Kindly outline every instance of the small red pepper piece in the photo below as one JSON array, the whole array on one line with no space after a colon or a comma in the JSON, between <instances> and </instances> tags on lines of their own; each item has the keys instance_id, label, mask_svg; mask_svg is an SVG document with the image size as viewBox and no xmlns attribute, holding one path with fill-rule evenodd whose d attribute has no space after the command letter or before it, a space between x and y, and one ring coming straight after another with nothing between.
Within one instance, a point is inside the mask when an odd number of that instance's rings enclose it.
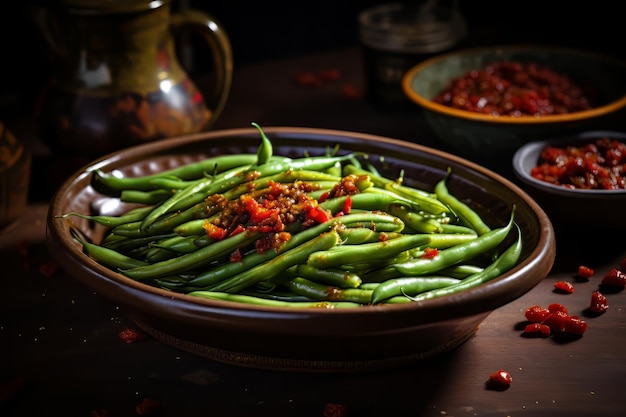
<instances>
[{"instance_id":1,"label":"small red pepper piece","mask_svg":"<svg viewBox=\"0 0 626 417\"><path fill-rule=\"evenodd\" d=\"M533 323L539 323L543 322L550 313L549 310L539 306L540 305L536 305L530 307L526 309L525 314L525 318L529 321Z\"/></svg>"},{"instance_id":2,"label":"small red pepper piece","mask_svg":"<svg viewBox=\"0 0 626 417\"><path fill-rule=\"evenodd\" d=\"M568 310L563 304L557 303L552 303L547 307L548 311L552 313L557 312L561 312L567 314L568 314Z\"/></svg>"},{"instance_id":3,"label":"small red pepper piece","mask_svg":"<svg viewBox=\"0 0 626 417\"><path fill-rule=\"evenodd\" d=\"M427 247L426 249L425 247L424 253L422 256L422 258L431 259L435 258L439 253L439 250L435 248L431 248Z\"/></svg>"},{"instance_id":4,"label":"small red pepper piece","mask_svg":"<svg viewBox=\"0 0 626 417\"><path fill-rule=\"evenodd\" d=\"M582 278L587 279L587 280L593 276L595 272L593 268L587 267L589 266L580 265L577 272L579 277Z\"/></svg>"},{"instance_id":5,"label":"small red pepper piece","mask_svg":"<svg viewBox=\"0 0 626 417\"><path fill-rule=\"evenodd\" d=\"M600 284L615 287L626 287L626 273L616 268L612 268L603 278Z\"/></svg>"},{"instance_id":6,"label":"small red pepper piece","mask_svg":"<svg viewBox=\"0 0 626 417\"><path fill-rule=\"evenodd\" d=\"M551 332L551 331L550 327L544 324L538 323L531 323L527 325L526 326L523 332L523 333L528 335L533 334L534 334L546 337L550 336Z\"/></svg>"},{"instance_id":7,"label":"small red pepper piece","mask_svg":"<svg viewBox=\"0 0 626 417\"><path fill-rule=\"evenodd\" d=\"M123 330L118 333L118 336L123 342L128 344L133 343L144 341L146 338L143 334L131 328L128 328Z\"/></svg>"},{"instance_id":8,"label":"small red pepper piece","mask_svg":"<svg viewBox=\"0 0 626 417\"><path fill-rule=\"evenodd\" d=\"M489 377L490 381L503 386L509 386L512 382L512 377L508 371L502 369L492 373Z\"/></svg>"},{"instance_id":9,"label":"small red pepper piece","mask_svg":"<svg viewBox=\"0 0 626 417\"><path fill-rule=\"evenodd\" d=\"M554 284L554 286L556 291L569 294L573 293L575 289L574 290L574 286L571 282L565 281L559 281Z\"/></svg>"},{"instance_id":10,"label":"small red pepper piece","mask_svg":"<svg viewBox=\"0 0 626 417\"><path fill-rule=\"evenodd\" d=\"M599 314L605 312L609 306L607 297L599 291L594 291L591 296L591 300L589 310L594 313Z\"/></svg>"}]
</instances>

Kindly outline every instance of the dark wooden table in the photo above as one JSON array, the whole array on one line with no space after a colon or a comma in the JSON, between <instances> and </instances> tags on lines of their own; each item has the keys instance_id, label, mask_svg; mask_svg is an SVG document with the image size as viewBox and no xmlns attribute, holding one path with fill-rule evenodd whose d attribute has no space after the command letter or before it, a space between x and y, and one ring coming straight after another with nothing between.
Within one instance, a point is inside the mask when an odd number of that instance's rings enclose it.
<instances>
[{"instance_id":1,"label":"dark wooden table","mask_svg":"<svg viewBox=\"0 0 626 417\"><path fill-rule=\"evenodd\" d=\"M119 331L136 326L117 307L80 285L61 270L49 277L40 270L52 261L45 244L46 200L32 200L16 224L0 233L1 276L3 292L0 304L0 396L0 416L62 415L67 416L137 416L135 407L148 398L160 403L158 416L272 416L325 417L328 404L344 405L347 416L568 416L619 416L626 411L623 390L626 374L626 292L608 294L610 309L598 318L584 315L601 277L626 258L624 239L612 233L578 233L575 227L557 228L557 259L553 269L543 282L519 299L494 311L481 325L474 337L451 353L399 369L370 373L344 374L302 374L242 368L216 362L184 352L156 340L127 344L118 337ZM262 125L305 126L360 131L403 139L438 147L437 139L427 128L418 112L380 110L344 91L345 86L362 87L360 55L355 49L249 65L236 70L231 98L215 128L246 127L253 121ZM546 306L557 301L588 321L588 331L577 340L561 341L551 338L522 338L525 309L532 305ZM297 71L316 71L329 68L342 70L341 80L311 89L293 83ZM513 384L505 391L490 390L486 385L489 374L503 368L512 374ZM574 281L578 265L591 266L596 272L589 282ZM575 293L566 295L553 292L555 281L568 280L575 283ZM49 158L42 147L34 146L35 160ZM31 184L42 184L42 178L34 177Z\"/></svg>"}]
</instances>

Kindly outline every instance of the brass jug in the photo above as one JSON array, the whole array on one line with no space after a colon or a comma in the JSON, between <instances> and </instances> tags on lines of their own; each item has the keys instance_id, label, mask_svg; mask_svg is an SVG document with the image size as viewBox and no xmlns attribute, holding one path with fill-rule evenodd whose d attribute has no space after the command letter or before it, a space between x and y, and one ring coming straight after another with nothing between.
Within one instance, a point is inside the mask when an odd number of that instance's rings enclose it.
<instances>
[{"instance_id":1,"label":"brass jug","mask_svg":"<svg viewBox=\"0 0 626 417\"><path fill-rule=\"evenodd\" d=\"M233 67L230 41L222 25L206 12L193 9L172 11L170 0L59 0L38 12L37 21L44 35L53 67L50 79L36 104L35 114L40 138L55 154L70 155L91 159L129 146L209 129L219 116L226 102L230 91ZM207 88L201 92L180 62L176 48L178 37L186 32L191 35L197 34L206 42L212 67Z\"/></svg>"}]
</instances>

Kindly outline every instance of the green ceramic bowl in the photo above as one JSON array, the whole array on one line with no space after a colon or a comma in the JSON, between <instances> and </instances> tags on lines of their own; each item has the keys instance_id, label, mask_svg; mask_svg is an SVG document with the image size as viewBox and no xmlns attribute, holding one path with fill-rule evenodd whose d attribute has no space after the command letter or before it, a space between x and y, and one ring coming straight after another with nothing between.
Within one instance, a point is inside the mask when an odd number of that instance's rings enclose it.
<instances>
[{"instance_id":1,"label":"green ceramic bowl","mask_svg":"<svg viewBox=\"0 0 626 417\"><path fill-rule=\"evenodd\" d=\"M422 109L426 120L447 150L491 167L497 167L496 160L509 165L513 153L523 144L531 141L577 133L588 130L609 130L626 107L626 63L604 56L581 50L544 46L521 45L517 46L497 46L467 49L436 56L411 68L403 77L403 91L408 98ZM568 75L580 85L590 86L598 95L596 106L589 110L560 115L532 116L496 116L451 108L431 101L445 87L447 83L473 69L480 69L491 63L508 60L523 62L534 62L548 67L557 72Z\"/></svg>"}]
</instances>

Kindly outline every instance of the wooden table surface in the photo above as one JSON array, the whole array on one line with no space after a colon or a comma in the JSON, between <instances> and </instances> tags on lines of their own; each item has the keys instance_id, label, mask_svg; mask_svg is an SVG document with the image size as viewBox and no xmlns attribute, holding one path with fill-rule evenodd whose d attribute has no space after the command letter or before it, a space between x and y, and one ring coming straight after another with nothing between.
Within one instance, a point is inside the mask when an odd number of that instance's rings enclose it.
<instances>
[{"instance_id":1,"label":"wooden table surface","mask_svg":"<svg viewBox=\"0 0 626 417\"><path fill-rule=\"evenodd\" d=\"M16 223L0 233L0 252L3 295L0 305L0 385L0 416L62 415L67 416L137 416L136 406L148 398L160 403L158 416L270 416L329 417L330 404L345 406L344 416L558 416L619 416L626 411L623 388L626 377L626 296L624 291L608 294L610 310L595 318L584 314L602 276L626 258L624 237L611 232L579 233L575 227L557 227L557 258L553 269L543 282L522 297L492 312L468 341L449 354L398 369L358 374L308 374L249 369L218 363L174 348L154 339L128 344L118 337L119 331L136 326L116 306L79 284L61 270L48 277L39 269L52 261L45 244L46 201L33 200ZM236 69L231 98L215 128L248 127L253 120L263 126L277 125L317 127L359 131L398 138L440 147L418 112L386 112L371 107L363 100L344 93L346 84L359 88L362 84L359 50L347 50L255 64ZM588 322L588 331L579 339L562 341L551 338L523 338L524 310L532 305L546 306L557 301ZM313 89L295 85L292 78L299 71L316 71L329 68L342 70L342 80ZM500 369L510 371L514 381L504 392L487 388L489 374ZM587 283L574 280L579 264L595 268L595 275ZM575 282L574 294L554 293L554 282L562 280ZM42 184L36 172L31 184Z\"/></svg>"}]
</instances>

